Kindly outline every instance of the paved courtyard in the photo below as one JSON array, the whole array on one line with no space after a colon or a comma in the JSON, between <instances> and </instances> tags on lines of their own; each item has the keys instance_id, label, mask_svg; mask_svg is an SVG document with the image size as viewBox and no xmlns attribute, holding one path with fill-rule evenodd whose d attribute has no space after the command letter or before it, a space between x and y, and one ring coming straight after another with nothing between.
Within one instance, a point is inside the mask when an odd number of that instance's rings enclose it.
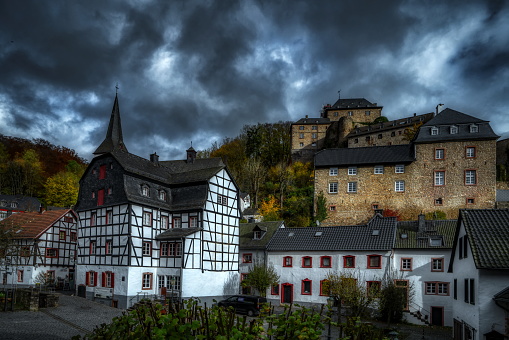
<instances>
[{"instance_id":1,"label":"paved courtyard","mask_svg":"<svg viewBox=\"0 0 509 340\"><path fill-rule=\"evenodd\" d=\"M59 306L54 308L46 308L42 309L38 312L20 311L12 312L0 312L0 339L5 340L23 340L27 339L50 340L70 339L74 335L84 335L88 332L91 332L97 326L103 323L109 323L113 318L122 314L122 310L114 308L82 298L74 296L62 295L59 295Z\"/></svg>"}]
</instances>

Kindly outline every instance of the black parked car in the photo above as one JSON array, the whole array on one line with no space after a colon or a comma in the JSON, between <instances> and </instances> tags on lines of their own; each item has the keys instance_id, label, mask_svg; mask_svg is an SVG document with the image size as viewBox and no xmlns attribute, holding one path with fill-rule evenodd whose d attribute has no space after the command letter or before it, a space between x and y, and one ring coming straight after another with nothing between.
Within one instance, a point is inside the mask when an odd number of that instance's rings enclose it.
<instances>
[{"instance_id":1,"label":"black parked car","mask_svg":"<svg viewBox=\"0 0 509 340\"><path fill-rule=\"evenodd\" d=\"M262 304L267 302L266 298L258 296L246 295L234 295L217 303L219 307L227 307L231 306L234 308L236 313L245 313L249 316L258 315Z\"/></svg>"}]
</instances>

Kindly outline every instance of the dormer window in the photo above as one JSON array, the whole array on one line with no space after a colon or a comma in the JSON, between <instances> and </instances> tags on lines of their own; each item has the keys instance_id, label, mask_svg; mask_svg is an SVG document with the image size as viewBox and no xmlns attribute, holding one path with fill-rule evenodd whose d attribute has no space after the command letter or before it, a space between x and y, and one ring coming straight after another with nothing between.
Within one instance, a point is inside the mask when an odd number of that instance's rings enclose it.
<instances>
[{"instance_id":1,"label":"dormer window","mask_svg":"<svg viewBox=\"0 0 509 340\"><path fill-rule=\"evenodd\" d=\"M450 127L450 134L457 134L458 132L458 127L454 125Z\"/></svg>"},{"instance_id":2,"label":"dormer window","mask_svg":"<svg viewBox=\"0 0 509 340\"><path fill-rule=\"evenodd\" d=\"M438 135L439 131L437 127L432 127L431 130L431 135Z\"/></svg>"},{"instance_id":3,"label":"dormer window","mask_svg":"<svg viewBox=\"0 0 509 340\"><path fill-rule=\"evenodd\" d=\"M146 197L150 197L150 193L148 185L142 185L141 187L141 191L142 195Z\"/></svg>"},{"instance_id":4,"label":"dormer window","mask_svg":"<svg viewBox=\"0 0 509 340\"><path fill-rule=\"evenodd\" d=\"M470 126L470 133L477 133L478 131L478 125L472 124Z\"/></svg>"},{"instance_id":5,"label":"dormer window","mask_svg":"<svg viewBox=\"0 0 509 340\"><path fill-rule=\"evenodd\" d=\"M10 206L12 207L10 208L16 208L17 207L17 203L15 202L11 202Z\"/></svg>"},{"instance_id":6,"label":"dormer window","mask_svg":"<svg viewBox=\"0 0 509 340\"><path fill-rule=\"evenodd\" d=\"M166 191L162 190L159 190L158 196L160 200L165 201L166 201L167 195L166 196Z\"/></svg>"},{"instance_id":7,"label":"dormer window","mask_svg":"<svg viewBox=\"0 0 509 340\"><path fill-rule=\"evenodd\" d=\"M262 231L258 230L255 230L253 234L253 239L257 240L261 239L262 235Z\"/></svg>"}]
</instances>

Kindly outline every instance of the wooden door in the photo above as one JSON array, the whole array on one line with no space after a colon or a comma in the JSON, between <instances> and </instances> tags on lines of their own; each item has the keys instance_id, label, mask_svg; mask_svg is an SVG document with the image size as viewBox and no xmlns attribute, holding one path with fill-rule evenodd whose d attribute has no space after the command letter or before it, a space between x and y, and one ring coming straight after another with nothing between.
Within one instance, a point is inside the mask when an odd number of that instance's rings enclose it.
<instances>
[{"instance_id":1,"label":"wooden door","mask_svg":"<svg viewBox=\"0 0 509 340\"><path fill-rule=\"evenodd\" d=\"M442 307L433 307L432 305L431 310L431 324L435 326L443 326L443 314L444 308Z\"/></svg>"},{"instance_id":2,"label":"wooden door","mask_svg":"<svg viewBox=\"0 0 509 340\"><path fill-rule=\"evenodd\" d=\"M282 299L282 303L292 303L293 301L293 286L292 284L284 283L286 284L282 284L283 290Z\"/></svg>"}]
</instances>

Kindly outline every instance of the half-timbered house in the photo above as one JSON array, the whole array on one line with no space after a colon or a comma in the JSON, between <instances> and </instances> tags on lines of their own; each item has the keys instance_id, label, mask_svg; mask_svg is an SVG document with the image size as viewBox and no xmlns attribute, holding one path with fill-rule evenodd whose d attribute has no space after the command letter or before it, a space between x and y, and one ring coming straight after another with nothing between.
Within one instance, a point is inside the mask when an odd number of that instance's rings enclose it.
<instances>
[{"instance_id":1,"label":"half-timbered house","mask_svg":"<svg viewBox=\"0 0 509 340\"><path fill-rule=\"evenodd\" d=\"M23 287L32 286L38 283L53 285L57 287L74 289L74 276L77 240L77 215L70 209L36 212L23 212L12 215L0 222L1 235L0 244L0 271L3 285Z\"/></svg>"},{"instance_id":2,"label":"half-timbered house","mask_svg":"<svg viewBox=\"0 0 509 340\"><path fill-rule=\"evenodd\" d=\"M158 155L153 153L148 160L129 153L123 142L118 101L116 96L106 137L94 153L94 157L81 179L79 196L76 210L80 216L78 265L77 274L79 284L86 285L86 296L111 300L112 304L122 308L128 307L143 297L154 297L167 294L183 298L198 297L205 301L222 296L224 283L234 277L238 280L239 208L239 190L226 167L219 158L199 159L192 147L188 149L186 160L160 161Z\"/></svg>"}]
</instances>

